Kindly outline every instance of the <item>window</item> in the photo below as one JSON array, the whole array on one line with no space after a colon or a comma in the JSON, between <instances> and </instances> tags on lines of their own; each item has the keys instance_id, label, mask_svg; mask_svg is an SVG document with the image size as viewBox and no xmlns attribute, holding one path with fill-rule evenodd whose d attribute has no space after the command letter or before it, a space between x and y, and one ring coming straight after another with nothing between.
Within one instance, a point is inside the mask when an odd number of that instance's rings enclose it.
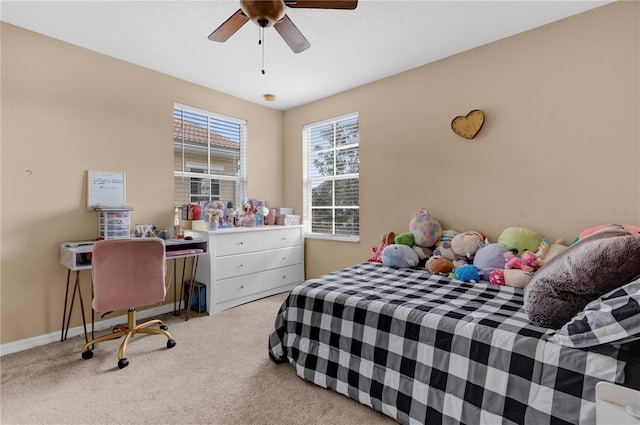
<instances>
[{"instance_id":1,"label":"window","mask_svg":"<svg viewBox=\"0 0 640 425\"><path fill-rule=\"evenodd\" d=\"M246 121L183 105L175 104L173 112L173 135L175 198L176 205L191 203L199 203L205 205L212 200L221 200L238 205L246 197L246 148L247 130Z\"/></svg>"},{"instance_id":2,"label":"window","mask_svg":"<svg viewBox=\"0 0 640 425\"><path fill-rule=\"evenodd\" d=\"M303 163L303 214L306 230L310 237L314 237L355 241L359 240L359 121L357 112L324 121L305 125L303 129L304 158Z\"/></svg>"},{"instance_id":3,"label":"window","mask_svg":"<svg viewBox=\"0 0 640 425\"><path fill-rule=\"evenodd\" d=\"M220 200L220 181L215 179L207 178L198 178L190 177L190 183L189 202L194 203L210 202L212 200ZM186 169L192 172L205 174L209 174L204 166L198 163L190 163L188 161ZM220 174L224 171L222 167L218 167L212 166L212 174Z\"/></svg>"}]
</instances>

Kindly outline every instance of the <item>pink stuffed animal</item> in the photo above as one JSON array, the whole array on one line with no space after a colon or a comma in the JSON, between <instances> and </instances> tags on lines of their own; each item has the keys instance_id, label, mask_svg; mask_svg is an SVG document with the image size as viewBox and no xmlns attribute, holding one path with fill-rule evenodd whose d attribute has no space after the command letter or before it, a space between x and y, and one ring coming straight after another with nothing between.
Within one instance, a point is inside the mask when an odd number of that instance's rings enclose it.
<instances>
[{"instance_id":1,"label":"pink stuffed animal","mask_svg":"<svg viewBox=\"0 0 640 425\"><path fill-rule=\"evenodd\" d=\"M493 284L522 288L526 287L532 277L532 273L517 269L493 269L489 275L489 281Z\"/></svg>"},{"instance_id":2,"label":"pink stuffed animal","mask_svg":"<svg viewBox=\"0 0 640 425\"><path fill-rule=\"evenodd\" d=\"M382 252L386 246L394 243L395 234L394 232L390 232L381 236L381 240L378 245L371 248L374 253L367 261L372 262L382 263Z\"/></svg>"},{"instance_id":3,"label":"pink stuffed animal","mask_svg":"<svg viewBox=\"0 0 640 425\"><path fill-rule=\"evenodd\" d=\"M532 272L536 270L539 266L538 259L535 254L530 251L524 251L519 259L513 252L509 251L504 254L506 260L505 269L520 269L526 272Z\"/></svg>"}]
</instances>

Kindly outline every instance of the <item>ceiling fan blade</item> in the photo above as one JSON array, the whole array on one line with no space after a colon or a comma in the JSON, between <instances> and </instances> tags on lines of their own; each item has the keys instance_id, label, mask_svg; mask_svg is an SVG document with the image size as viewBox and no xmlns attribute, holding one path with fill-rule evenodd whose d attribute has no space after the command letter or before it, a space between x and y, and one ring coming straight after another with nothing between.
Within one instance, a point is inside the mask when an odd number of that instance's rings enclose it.
<instances>
[{"instance_id":1,"label":"ceiling fan blade","mask_svg":"<svg viewBox=\"0 0 640 425\"><path fill-rule=\"evenodd\" d=\"M358 0L285 0L285 4L289 7L296 8L309 8L332 9L346 9L351 10L356 9Z\"/></svg>"},{"instance_id":2,"label":"ceiling fan blade","mask_svg":"<svg viewBox=\"0 0 640 425\"><path fill-rule=\"evenodd\" d=\"M212 41L224 42L230 37L247 22L249 21L249 18L243 13L241 9L239 9L221 25L208 36L208 39Z\"/></svg>"},{"instance_id":3,"label":"ceiling fan blade","mask_svg":"<svg viewBox=\"0 0 640 425\"><path fill-rule=\"evenodd\" d=\"M299 53L309 48L310 44L304 36L286 14L285 14L283 18L273 26L282 37L294 53Z\"/></svg>"}]
</instances>

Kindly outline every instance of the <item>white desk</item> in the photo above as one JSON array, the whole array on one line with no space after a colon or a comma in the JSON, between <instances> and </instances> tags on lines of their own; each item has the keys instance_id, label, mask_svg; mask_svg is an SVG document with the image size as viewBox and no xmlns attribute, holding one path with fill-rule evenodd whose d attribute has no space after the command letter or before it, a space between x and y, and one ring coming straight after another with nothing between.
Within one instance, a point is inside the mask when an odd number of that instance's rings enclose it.
<instances>
[{"instance_id":1,"label":"white desk","mask_svg":"<svg viewBox=\"0 0 640 425\"><path fill-rule=\"evenodd\" d=\"M85 242L64 242L60 244L60 263L68 269L61 335L61 341L66 340L72 311L77 292L80 304L86 343L89 341L86 324L85 310L79 282L79 271L91 269L91 259L94 241ZM189 317L189 313L195 286L195 279L199 256L208 252L208 241L204 239L194 239L193 240L175 239L164 240L167 260L176 260L182 257L183 261L180 298L184 292L185 273L187 268L186 263L188 258L192 258L189 298L188 303L185 307L187 321ZM176 279L176 261L173 261L174 315L180 315L181 304L176 295L177 288ZM75 282L71 299L69 304L69 288L71 277L71 272L75 272ZM92 339L93 339L94 318L92 309Z\"/></svg>"}]
</instances>

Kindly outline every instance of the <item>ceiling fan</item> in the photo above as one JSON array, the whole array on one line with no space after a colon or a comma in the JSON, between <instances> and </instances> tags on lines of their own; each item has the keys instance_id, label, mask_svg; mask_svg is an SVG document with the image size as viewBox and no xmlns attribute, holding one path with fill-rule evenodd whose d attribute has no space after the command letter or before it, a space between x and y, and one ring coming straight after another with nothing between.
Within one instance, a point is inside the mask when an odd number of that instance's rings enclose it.
<instances>
[{"instance_id":1,"label":"ceiling fan","mask_svg":"<svg viewBox=\"0 0 640 425\"><path fill-rule=\"evenodd\" d=\"M208 36L208 40L223 42L229 38L249 20L253 22L261 28L274 27L294 53L299 53L309 48L310 44L304 36L286 14L286 8L346 9L351 10L357 8L357 0L240 0L240 8L221 25Z\"/></svg>"}]
</instances>

